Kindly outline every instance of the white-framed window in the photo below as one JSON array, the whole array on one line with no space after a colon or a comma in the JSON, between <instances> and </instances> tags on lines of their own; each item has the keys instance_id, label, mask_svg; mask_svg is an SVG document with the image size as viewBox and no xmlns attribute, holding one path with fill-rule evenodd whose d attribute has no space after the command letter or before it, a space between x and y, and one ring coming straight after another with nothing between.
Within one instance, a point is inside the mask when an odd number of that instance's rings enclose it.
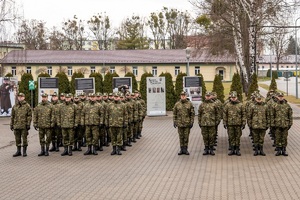
<instances>
[{"instance_id":1,"label":"white-framed window","mask_svg":"<svg viewBox=\"0 0 300 200\"><path fill-rule=\"evenodd\" d=\"M90 73L95 73L96 71L96 67L95 66L91 66L90 69Z\"/></svg>"},{"instance_id":2,"label":"white-framed window","mask_svg":"<svg viewBox=\"0 0 300 200\"><path fill-rule=\"evenodd\" d=\"M110 66L110 73L114 73L115 71L115 66Z\"/></svg>"},{"instance_id":3,"label":"white-framed window","mask_svg":"<svg viewBox=\"0 0 300 200\"><path fill-rule=\"evenodd\" d=\"M200 73L200 67L199 66L195 66L195 75L201 74Z\"/></svg>"},{"instance_id":4,"label":"white-framed window","mask_svg":"<svg viewBox=\"0 0 300 200\"><path fill-rule=\"evenodd\" d=\"M180 72L180 66L175 66L175 76L177 76Z\"/></svg>"},{"instance_id":5,"label":"white-framed window","mask_svg":"<svg viewBox=\"0 0 300 200\"><path fill-rule=\"evenodd\" d=\"M11 74L14 76L16 76L16 66L12 66L11 69Z\"/></svg>"},{"instance_id":6,"label":"white-framed window","mask_svg":"<svg viewBox=\"0 0 300 200\"><path fill-rule=\"evenodd\" d=\"M152 74L153 76L157 76L157 66L152 66Z\"/></svg>"},{"instance_id":7,"label":"white-framed window","mask_svg":"<svg viewBox=\"0 0 300 200\"><path fill-rule=\"evenodd\" d=\"M289 68L289 66L286 66L286 68Z\"/></svg>"},{"instance_id":8,"label":"white-framed window","mask_svg":"<svg viewBox=\"0 0 300 200\"><path fill-rule=\"evenodd\" d=\"M224 70L219 70L218 72L221 77L221 80L225 79L224 78Z\"/></svg>"},{"instance_id":9,"label":"white-framed window","mask_svg":"<svg viewBox=\"0 0 300 200\"><path fill-rule=\"evenodd\" d=\"M31 66L27 66L26 69L26 73L31 74Z\"/></svg>"},{"instance_id":10,"label":"white-framed window","mask_svg":"<svg viewBox=\"0 0 300 200\"><path fill-rule=\"evenodd\" d=\"M47 68L47 72L51 77L52 75L52 66L48 66Z\"/></svg>"},{"instance_id":11,"label":"white-framed window","mask_svg":"<svg viewBox=\"0 0 300 200\"><path fill-rule=\"evenodd\" d=\"M137 66L133 66L132 69L133 74L136 76L138 76L138 67Z\"/></svg>"},{"instance_id":12,"label":"white-framed window","mask_svg":"<svg viewBox=\"0 0 300 200\"><path fill-rule=\"evenodd\" d=\"M72 66L68 66L68 76L72 76L73 73Z\"/></svg>"}]
</instances>

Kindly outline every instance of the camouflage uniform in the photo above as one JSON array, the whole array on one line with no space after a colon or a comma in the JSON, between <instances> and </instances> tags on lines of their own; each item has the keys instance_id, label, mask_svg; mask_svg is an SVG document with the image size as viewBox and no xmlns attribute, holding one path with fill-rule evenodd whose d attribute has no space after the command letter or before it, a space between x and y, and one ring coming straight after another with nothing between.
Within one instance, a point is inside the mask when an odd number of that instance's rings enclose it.
<instances>
[{"instance_id":1,"label":"camouflage uniform","mask_svg":"<svg viewBox=\"0 0 300 200\"><path fill-rule=\"evenodd\" d=\"M239 156L241 155L240 152L240 139L242 135L242 131L245 127L246 121L246 116L245 109L242 103L238 100L237 99L237 94L232 92L231 97L231 98L228 104L226 104L224 108L223 119L224 128L226 129L227 128L228 130L229 144L231 147L231 152L227 155L231 155L235 154Z\"/></svg>"},{"instance_id":2,"label":"camouflage uniform","mask_svg":"<svg viewBox=\"0 0 300 200\"><path fill-rule=\"evenodd\" d=\"M273 95L267 102L266 100L269 109L270 111L271 112L273 108L276 104L278 100L276 96L277 95ZM276 147L276 141L275 132L275 128L272 126L270 126L270 129L269 134L271 138L273 141L273 146Z\"/></svg>"},{"instance_id":3,"label":"camouflage uniform","mask_svg":"<svg viewBox=\"0 0 300 200\"><path fill-rule=\"evenodd\" d=\"M264 139L266 131L270 125L270 114L268 106L265 102L262 101L262 97L260 96L256 96L256 100L248 110L249 114L248 115L248 126L252 128L253 134L254 145L255 149L254 156L256 156L259 154L265 156L265 154L263 150Z\"/></svg>"},{"instance_id":4,"label":"camouflage uniform","mask_svg":"<svg viewBox=\"0 0 300 200\"><path fill-rule=\"evenodd\" d=\"M59 112L61 104L58 100L55 100L51 99L51 104L53 105L54 113L54 129L53 127L51 135L52 143L52 148L49 150L50 152L55 151L59 151L59 142L61 139L61 129L57 124L58 119L59 115ZM58 94L54 93L52 94L52 98L55 97L57 97L57 95Z\"/></svg>"},{"instance_id":5,"label":"camouflage uniform","mask_svg":"<svg viewBox=\"0 0 300 200\"><path fill-rule=\"evenodd\" d=\"M121 103L123 103L124 104L127 115L127 120L128 122L124 128L123 126L122 133L123 143L121 147L122 152L123 151L126 151L126 146L128 139L128 134L127 134L129 126L128 124L130 123L132 119L132 115L129 105L128 105L126 100L123 94L120 94L120 99Z\"/></svg>"},{"instance_id":6,"label":"camouflage uniform","mask_svg":"<svg viewBox=\"0 0 300 200\"><path fill-rule=\"evenodd\" d=\"M201 129L201 134L202 132L203 139L205 146L205 151L203 155L211 154L212 155L216 155L213 151L213 146L215 143L215 138L216 130L215 130L217 126L220 122L221 118L219 105L216 104L214 100L210 98L212 93L208 92L207 91L205 99L198 109L198 123Z\"/></svg>"},{"instance_id":7,"label":"camouflage uniform","mask_svg":"<svg viewBox=\"0 0 300 200\"><path fill-rule=\"evenodd\" d=\"M133 101L135 105L134 104L136 111L137 109L137 114L138 114L136 118L134 118L133 129L133 135L132 142L136 142L136 139L140 139L139 136L138 132L139 130L140 123L142 120L144 113L143 107L142 106L139 100L138 100L136 95L133 95L135 96L131 96L133 97Z\"/></svg>"},{"instance_id":8,"label":"camouflage uniform","mask_svg":"<svg viewBox=\"0 0 300 200\"><path fill-rule=\"evenodd\" d=\"M32 111L30 105L24 100L20 100L22 101L18 101L18 103L13 106L12 110L10 126L11 130L14 131L15 139L17 148L17 152L13 155L14 157L22 155L21 154L21 146L23 146L23 157L27 156L27 148L28 144L27 139L28 133L32 119ZM25 95L22 93L18 93L18 98L20 97L24 97L25 99ZM22 143L23 140L23 145Z\"/></svg>"},{"instance_id":9,"label":"camouflage uniform","mask_svg":"<svg viewBox=\"0 0 300 200\"><path fill-rule=\"evenodd\" d=\"M123 144L122 133L122 129L127 127L128 121L128 115L127 113L125 104L123 102L122 104L120 100L115 100L108 105L106 114L105 119L106 126L109 127L110 131L111 131L111 135L113 150L111 154L111 155L115 155L116 154L121 155L120 149ZM114 94L115 99L118 98L118 94Z\"/></svg>"},{"instance_id":10,"label":"camouflage uniform","mask_svg":"<svg viewBox=\"0 0 300 200\"><path fill-rule=\"evenodd\" d=\"M64 151L61 155L63 156L67 155L72 156L72 147L74 143L74 129L77 128L78 124L78 110L73 102L71 102L71 96L72 95L68 94L66 96L66 100L62 105L60 108L59 113L58 126L62 128L63 143L64 147Z\"/></svg>"},{"instance_id":11,"label":"camouflage uniform","mask_svg":"<svg viewBox=\"0 0 300 200\"><path fill-rule=\"evenodd\" d=\"M291 107L285 99L280 100L279 98L278 100L274 105L271 110L271 126L275 128L276 145L277 151L276 156L282 155L287 156L286 149L287 143L288 131L291 127L293 124L293 117L292 119L293 112ZM279 93L277 98L282 97L283 99L283 93Z\"/></svg>"},{"instance_id":12,"label":"camouflage uniform","mask_svg":"<svg viewBox=\"0 0 300 200\"><path fill-rule=\"evenodd\" d=\"M218 127L222 119L223 111L223 104L217 97L217 93L215 92L210 93L212 94L212 100L213 100L217 107L218 112L219 112L218 114L220 118L218 122L217 124L216 122L215 133L214 137L215 141L215 146L217 146L217 141L218 131Z\"/></svg>"},{"instance_id":13,"label":"camouflage uniform","mask_svg":"<svg viewBox=\"0 0 300 200\"><path fill-rule=\"evenodd\" d=\"M127 94L126 96L128 115L128 120L127 137L128 137L127 146L132 146L131 143L133 136L133 129L134 123L136 123L138 116L138 111L136 105L132 99L132 98L131 94Z\"/></svg>"},{"instance_id":14,"label":"camouflage uniform","mask_svg":"<svg viewBox=\"0 0 300 200\"><path fill-rule=\"evenodd\" d=\"M75 98L74 103L76 106L77 110L76 112L78 116L77 118L78 120L78 125L75 129L74 134L74 148L72 150L74 151L79 150L77 151L82 151L81 146L82 148L82 141L85 129L84 130L84 126L81 122L81 115L83 107L83 104L75 95L74 100Z\"/></svg>"},{"instance_id":15,"label":"camouflage uniform","mask_svg":"<svg viewBox=\"0 0 300 200\"><path fill-rule=\"evenodd\" d=\"M107 127L105 122L104 123L103 132L104 130L103 137L103 141L105 146L109 146L109 143L111 139L109 138L111 138L110 135L109 127ZM108 98L108 97L107 93L104 93L103 95L103 99L102 103L104 110L104 116L106 116L106 112L108 105L110 102ZM105 118L103 119L105 120Z\"/></svg>"},{"instance_id":16,"label":"camouflage uniform","mask_svg":"<svg viewBox=\"0 0 300 200\"><path fill-rule=\"evenodd\" d=\"M143 124L145 117L147 114L147 106L145 102L141 97L141 94L137 91L135 91L135 93L137 101L139 101L141 105L142 111L142 117L140 121L138 122L137 129L137 139L139 139L139 137L142 137L141 131L142 133Z\"/></svg>"},{"instance_id":17,"label":"camouflage uniform","mask_svg":"<svg viewBox=\"0 0 300 200\"><path fill-rule=\"evenodd\" d=\"M87 155L92 154L97 155L96 147L99 139L99 126L102 127L104 122L104 109L102 105L96 102L97 101L92 99L85 105L84 106L81 115L81 124L85 124L85 133L87 141L88 149L83 155ZM95 94L91 94L89 98L95 98Z\"/></svg>"},{"instance_id":18,"label":"camouflage uniform","mask_svg":"<svg viewBox=\"0 0 300 200\"><path fill-rule=\"evenodd\" d=\"M54 112L53 105L50 104L47 99L46 100L42 100L34 110L34 114L33 123L35 129L39 131L39 136L41 148L41 153L37 155L41 156L43 155L48 156L49 147L51 140L51 134L52 130L51 130L54 126ZM48 95L43 93L42 97L48 97ZM46 145L46 150L45 148Z\"/></svg>"}]
</instances>

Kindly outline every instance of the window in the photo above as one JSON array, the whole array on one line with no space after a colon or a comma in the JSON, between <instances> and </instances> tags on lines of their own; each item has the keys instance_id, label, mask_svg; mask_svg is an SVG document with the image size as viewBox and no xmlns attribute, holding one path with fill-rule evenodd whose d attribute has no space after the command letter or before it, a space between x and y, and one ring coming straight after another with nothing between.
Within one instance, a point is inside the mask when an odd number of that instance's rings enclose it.
<instances>
[{"instance_id":1,"label":"window","mask_svg":"<svg viewBox=\"0 0 300 200\"><path fill-rule=\"evenodd\" d=\"M175 66L175 76L177 76L180 72L180 66Z\"/></svg>"},{"instance_id":2,"label":"window","mask_svg":"<svg viewBox=\"0 0 300 200\"><path fill-rule=\"evenodd\" d=\"M152 74L153 76L157 76L157 66L152 66Z\"/></svg>"},{"instance_id":3,"label":"window","mask_svg":"<svg viewBox=\"0 0 300 200\"><path fill-rule=\"evenodd\" d=\"M95 73L96 71L95 66L91 66L90 69L90 73Z\"/></svg>"},{"instance_id":4,"label":"window","mask_svg":"<svg viewBox=\"0 0 300 200\"><path fill-rule=\"evenodd\" d=\"M262 69L264 69L264 66L262 66Z\"/></svg>"},{"instance_id":5,"label":"window","mask_svg":"<svg viewBox=\"0 0 300 200\"><path fill-rule=\"evenodd\" d=\"M115 66L110 66L110 73L114 73L115 71Z\"/></svg>"},{"instance_id":6,"label":"window","mask_svg":"<svg viewBox=\"0 0 300 200\"><path fill-rule=\"evenodd\" d=\"M289 66L286 66L286 68L289 68Z\"/></svg>"},{"instance_id":7,"label":"window","mask_svg":"<svg viewBox=\"0 0 300 200\"><path fill-rule=\"evenodd\" d=\"M72 71L72 66L68 66L68 76L72 76L73 72Z\"/></svg>"},{"instance_id":8,"label":"window","mask_svg":"<svg viewBox=\"0 0 300 200\"><path fill-rule=\"evenodd\" d=\"M11 74L14 76L16 76L16 66L12 66L11 70Z\"/></svg>"},{"instance_id":9,"label":"window","mask_svg":"<svg viewBox=\"0 0 300 200\"><path fill-rule=\"evenodd\" d=\"M136 76L138 76L138 67L134 66L136 67L132 67L133 74Z\"/></svg>"},{"instance_id":10,"label":"window","mask_svg":"<svg viewBox=\"0 0 300 200\"><path fill-rule=\"evenodd\" d=\"M47 68L47 72L51 77L52 75L52 66L48 66Z\"/></svg>"},{"instance_id":11,"label":"window","mask_svg":"<svg viewBox=\"0 0 300 200\"><path fill-rule=\"evenodd\" d=\"M221 80L223 80L224 76L224 70L219 70L219 75L221 76Z\"/></svg>"},{"instance_id":12,"label":"window","mask_svg":"<svg viewBox=\"0 0 300 200\"><path fill-rule=\"evenodd\" d=\"M31 66L27 66L26 69L26 73L31 74Z\"/></svg>"},{"instance_id":13,"label":"window","mask_svg":"<svg viewBox=\"0 0 300 200\"><path fill-rule=\"evenodd\" d=\"M195 75L199 75L200 73L200 67L199 66L195 66Z\"/></svg>"},{"instance_id":14,"label":"window","mask_svg":"<svg viewBox=\"0 0 300 200\"><path fill-rule=\"evenodd\" d=\"M280 67L283 68L283 66Z\"/></svg>"}]
</instances>

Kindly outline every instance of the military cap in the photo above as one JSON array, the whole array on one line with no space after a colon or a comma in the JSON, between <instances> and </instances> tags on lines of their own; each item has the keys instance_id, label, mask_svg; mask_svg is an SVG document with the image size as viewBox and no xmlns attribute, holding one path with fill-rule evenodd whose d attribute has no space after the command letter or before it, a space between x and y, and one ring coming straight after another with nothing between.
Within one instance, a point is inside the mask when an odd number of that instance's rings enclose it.
<instances>
[{"instance_id":1,"label":"military cap","mask_svg":"<svg viewBox=\"0 0 300 200\"><path fill-rule=\"evenodd\" d=\"M60 96L65 96L65 93L61 93Z\"/></svg>"},{"instance_id":2,"label":"military cap","mask_svg":"<svg viewBox=\"0 0 300 200\"><path fill-rule=\"evenodd\" d=\"M87 96L92 97L96 97L95 93L89 93L89 95Z\"/></svg>"},{"instance_id":3,"label":"military cap","mask_svg":"<svg viewBox=\"0 0 300 200\"><path fill-rule=\"evenodd\" d=\"M139 93L139 91L137 90L135 90L134 93Z\"/></svg>"},{"instance_id":4,"label":"military cap","mask_svg":"<svg viewBox=\"0 0 300 200\"><path fill-rule=\"evenodd\" d=\"M261 94L257 94L255 97L255 98L260 100L261 99L263 98Z\"/></svg>"},{"instance_id":5,"label":"military cap","mask_svg":"<svg viewBox=\"0 0 300 200\"><path fill-rule=\"evenodd\" d=\"M118 93L114 93L113 97L114 96L115 97L119 97L119 94Z\"/></svg>"},{"instance_id":6,"label":"military cap","mask_svg":"<svg viewBox=\"0 0 300 200\"><path fill-rule=\"evenodd\" d=\"M108 94L107 93L103 93L103 96L108 96Z\"/></svg>"},{"instance_id":7,"label":"military cap","mask_svg":"<svg viewBox=\"0 0 300 200\"><path fill-rule=\"evenodd\" d=\"M41 96L44 97L48 97L48 94L46 93L42 93Z\"/></svg>"},{"instance_id":8,"label":"military cap","mask_svg":"<svg viewBox=\"0 0 300 200\"><path fill-rule=\"evenodd\" d=\"M183 91L179 94L182 95L186 95L186 93L187 92Z\"/></svg>"},{"instance_id":9,"label":"military cap","mask_svg":"<svg viewBox=\"0 0 300 200\"><path fill-rule=\"evenodd\" d=\"M23 93L18 93L18 97L19 96L25 97L25 94Z\"/></svg>"},{"instance_id":10,"label":"military cap","mask_svg":"<svg viewBox=\"0 0 300 200\"><path fill-rule=\"evenodd\" d=\"M126 96L130 96L131 95L128 91L125 95Z\"/></svg>"},{"instance_id":11,"label":"military cap","mask_svg":"<svg viewBox=\"0 0 300 200\"><path fill-rule=\"evenodd\" d=\"M207 91L205 95L206 96L211 96L212 94L212 92L208 91Z\"/></svg>"},{"instance_id":12,"label":"military cap","mask_svg":"<svg viewBox=\"0 0 300 200\"><path fill-rule=\"evenodd\" d=\"M103 95L99 92L97 92L96 95L98 97L102 96Z\"/></svg>"},{"instance_id":13,"label":"military cap","mask_svg":"<svg viewBox=\"0 0 300 200\"><path fill-rule=\"evenodd\" d=\"M109 93L108 97L109 96L113 96L114 94L113 93Z\"/></svg>"},{"instance_id":14,"label":"military cap","mask_svg":"<svg viewBox=\"0 0 300 200\"><path fill-rule=\"evenodd\" d=\"M211 96L212 94L214 96L218 94L215 92L211 92Z\"/></svg>"},{"instance_id":15,"label":"military cap","mask_svg":"<svg viewBox=\"0 0 300 200\"><path fill-rule=\"evenodd\" d=\"M71 98L72 96L70 93L68 94L67 95L66 93L65 98Z\"/></svg>"},{"instance_id":16,"label":"military cap","mask_svg":"<svg viewBox=\"0 0 300 200\"><path fill-rule=\"evenodd\" d=\"M50 96L57 96L57 92L52 92L54 93Z\"/></svg>"},{"instance_id":17,"label":"military cap","mask_svg":"<svg viewBox=\"0 0 300 200\"><path fill-rule=\"evenodd\" d=\"M80 96L85 96L86 94L87 93L84 92L80 93Z\"/></svg>"},{"instance_id":18,"label":"military cap","mask_svg":"<svg viewBox=\"0 0 300 200\"><path fill-rule=\"evenodd\" d=\"M79 95L75 94L74 97L74 99L79 99Z\"/></svg>"},{"instance_id":19,"label":"military cap","mask_svg":"<svg viewBox=\"0 0 300 200\"><path fill-rule=\"evenodd\" d=\"M123 94L119 94L120 98L124 98L125 96Z\"/></svg>"},{"instance_id":20,"label":"military cap","mask_svg":"<svg viewBox=\"0 0 300 200\"><path fill-rule=\"evenodd\" d=\"M232 91L231 95L229 96L231 97L233 98L238 96L237 95L236 91Z\"/></svg>"},{"instance_id":21,"label":"military cap","mask_svg":"<svg viewBox=\"0 0 300 200\"><path fill-rule=\"evenodd\" d=\"M135 96L135 94L133 93L131 93L130 96Z\"/></svg>"},{"instance_id":22,"label":"military cap","mask_svg":"<svg viewBox=\"0 0 300 200\"><path fill-rule=\"evenodd\" d=\"M284 97L284 94L281 92L280 92L276 94L278 95L276 96L280 97Z\"/></svg>"},{"instance_id":23,"label":"military cap","mask_svg":"<svg viewBox=\"0 0 300 200\"><path fill-rule=\"evenodd\" d=\"M9 77L4 77L4 80L9 80Z\"/></svg>"}]
</instances>

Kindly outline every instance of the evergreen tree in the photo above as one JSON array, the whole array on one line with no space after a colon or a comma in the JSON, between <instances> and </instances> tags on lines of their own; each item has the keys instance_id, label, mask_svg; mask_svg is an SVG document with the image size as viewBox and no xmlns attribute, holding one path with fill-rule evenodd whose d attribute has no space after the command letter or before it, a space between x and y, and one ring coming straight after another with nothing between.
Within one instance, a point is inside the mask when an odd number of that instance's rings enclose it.
<instances>
[{"instance_id":1,"label":"evergreen tree","mask_svg":"<svg viewBox=\"0 0 300 200\"><path fill-rule=\"evenodd\" d=\"M141 77L139 89L143 100L147 103L147 77L153 77L153 75L151 73L147 72L145 72Z\"/></svg>"},{"instance_id":2,"label":"evergreen tree","mask_svg":"<svg viewBox=\"0 0 300 200\"><path fill-rule=\"evenodd\" d=\"M272 77L275 77L275 79L278 79L278 74L277 70L272 70ZM267 77L270 77L270 72L271 72L269 68L267 72Z\"/></svg>"},{"instance_id":3,"label":"evergreen tree","mask_svg":"<svg viewBox=\"0 0 300 200\"><path fill-rule=\"evenodd\" d=\"M289 55L295 55L296 53L295 44L296 46L295 38L292 36L290 36L288 46L286 50L286 54ZM300 53L300 49L298 45L297 47L297 52L298 56Z\"/></svg>"},{"instance_id":4,"label":"evergreen tree","mask_svg":"<svg viewBox=\"0 0 300 200\"><path fill-rule=\"evenodd\" d=\"M174 87L172 79L172 75L170 73L166 72L167 73L162 73L158 76L161 77L165 77L166 93L166 109L167 111L171 111L173 108L176 102L175 91L174 92Z\"/></svg>"},{"instance_id":5,"label":"evergreen tree","mask_svg":"<svg viewBox=\"0 0 300 200\"><path fill-rule=\"evenodd\" d=\"M40 73L37 78L36 82L35 86L36 85L35 95L34 104L36 106L37 106L39 102L38 101L38 96L41 94L38 94L39 83L38 79L39 81L39 77L52 77L47 73ZM52 94L47 94L50 95Z\"/></svg>"},{"instance_id":6,"label":"evergreen tree","mask_svg":"<svg viewBox=\"0 0 300 200\"><path fill-rule=\"evenodd\" d=\"M243 102L241 101L243 101L243 96L242 85L241 81L240 76L238 73L234 73L232 80L232 82L231 86L230 91L236 91L238 96L239 101Z\"/></svg>"},{"instance_id":7,"label":"evergreen tree","mask_svg":"<svg viewBox=\"0 0 300 200\"><path fill-rule=\"evenodd\" d=\"M84 74L81 72L74 72L71 79L70 86L70 90L72 94L75 94L75 88L76 90L75 85L75 79L78 78L84 78Z\"/></svg>"},{"instance_id":8,"label":"evergreen tree","mask_svg":"<svg viewBox=\"0 0 300 200\"><path fill-rule=\"evenodd\" d=\"M206 99L205 98L206 91L207 91L203 76L202 74L199 74L197 75L201 77L201 81L202 93L202 100Z\"/></svg>"},{"instance_id":9,"label":"evergreen tree","mask_svg":"<svg viewBox=\"0 0 300 200\"><path fill-rule=\"evenodd\" d=\"M14 76L10 73L8 73L3 77L12 77Z\"/></svg>"},{"instance_id":10,"label":"evergreen tree","mask_svg":"<svg viewBox=\"0 0 300 200\"><path fill-rule=\"evenodd\" d=\"M277 84L275 78L276 77L272 77L271 83L269 87L269 90L273 90L276 91L277 89Z\"/></svg>"},{"instance_id":11,"label":"evergreen tree","mask_svg":"<svg viewBox=\"0 0 300 200\"><path fill-rule=\"evenodd\" d=\"M131 72L127 72L125 75L125 77L132 77L132 91L135 92L133 91L137 90L138 86L137 88L137 83L136 76Z\"/></svg>"},{"instance_id":12,"label":"evergreen tree","mask_svg":"<svg viewBox=\"0 0 300 200\"><path fill-rule=\"evenodd\" d=\"M33 77L31 73L24 73L21 77L21 82L19 84L19 92L21 92L25 94L25 98L28 103L30 104L31 102L31 93L29 89L29 81L32 81L33 79ZM38 88L34 89L37 90L37 89Z\"/></svg>"},{"instance_id":13,"label":"evergreen tree","mask_svg":"<svg viewBox=\"0 0 300 200\"><path fill-rule=\"evenodd\" d=\"M115 71L112 75L109 71L104 77L103 90L103 92L110 93L114 90L113 89L112 83L113 77L119 77L119 76Z\"/></svg>"},{"instance_id":14,"label":"evergreen tree","mask_svg":"<svg viewBox=\"0 0 300 200\"><path fill-rule=\"evenodd\" d=\"M180 96L181 91L183 91L183 77L188 75L185 74L187 73L183 73L181 72L177 75L175 85L175 97L176 99L181 97Z\"/></svg>"},{"instance_id":15,"label":"evergreen tree","mask_svg":"<svg viewBox=\"0 0 300 200\"><path fill-rule=\"evenodd\" d=\"M102 93L103 91L103 78L101 74L102 73L96 72L92 73L91 73L89 77L94 77L95 81L95 92L99 92Z\"/></svg>"},{"instance_id":16,"label":"evergreen tree","mask_svg":"<svg viewBox=\"0 0 300 200\"><path fill-rule=\"evenodd\" d=\"M258 87L257 76L258 75L254 74L251 76L251 84L250 84L247 96L247 99L250 99L251 98L251 94L255 91L258 91Z\"/></svg>"},{"instance_id":17,"label":"evergreen tree","mask_svg":"<svg viewBox=\"0 0 300 200\"><path fill-rule=\"evenodd\" d=\"M213 84L213 92L216 92L219 100L223 103L224 103L224 97L225 99L224 92L224 87L222 81L222 79L220 75L215 75L215 76Z\"/></svg>"},{"instance_id":18,"label":"evergreen tree","mask_svg":"<svg viewBox=\"0 0 300 200\"><path fill-rule=\"evenodd\" d=\"M62 93L70 93L70 83L68 78L66 74L67 73L62 72L58 72L55 77L59 78L58 79L59 87L59 94Z\"/></svg>"}]
</instances>

